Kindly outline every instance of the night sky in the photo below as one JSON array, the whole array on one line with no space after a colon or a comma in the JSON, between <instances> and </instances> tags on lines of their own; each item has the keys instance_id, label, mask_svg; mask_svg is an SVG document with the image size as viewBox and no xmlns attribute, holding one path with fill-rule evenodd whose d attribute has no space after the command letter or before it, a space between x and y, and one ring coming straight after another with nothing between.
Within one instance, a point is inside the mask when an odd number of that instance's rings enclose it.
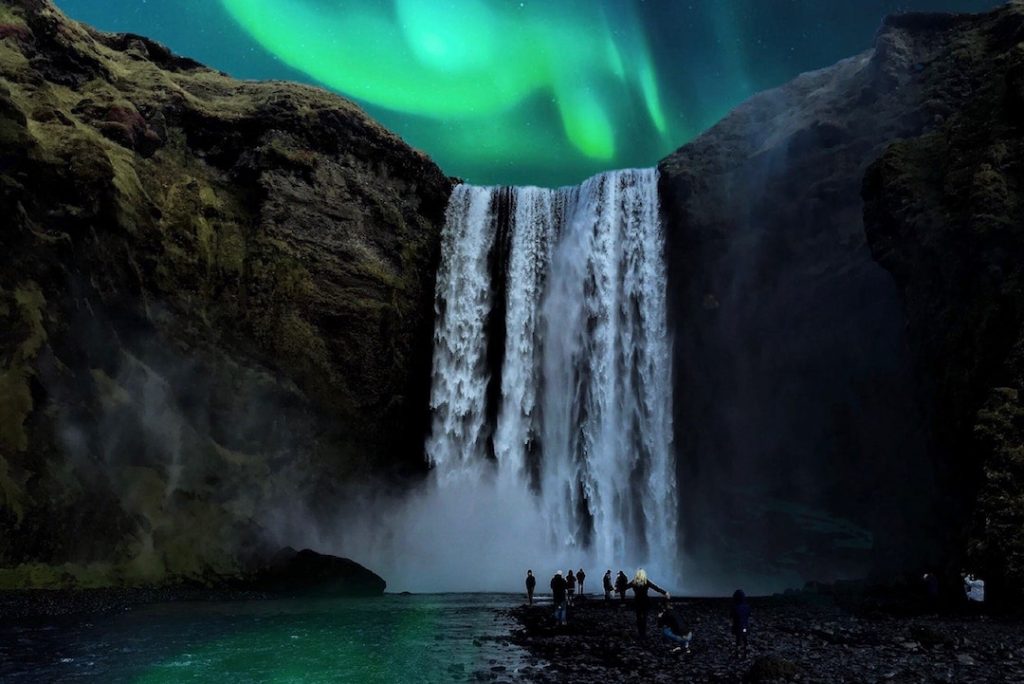
<instances>
[{"instance_id":1,"label":"night sky","mask_svg":"<svg viewBox=\"0 0 1024 684\"><path fill-rule=\"evenodd\" d=\"M377 119L431 156L449 173L475 183L556 185L575 183L594 173L612 168L649 166L714 123L747 96L869 48L883 15L898 11L979 11L1003 4L995 0L532 0L55 0L69 15L105 30L133 32L153 37L179 52L240 78L295 80L323 85L358 101Z\"/></svg>"}]
</instances>

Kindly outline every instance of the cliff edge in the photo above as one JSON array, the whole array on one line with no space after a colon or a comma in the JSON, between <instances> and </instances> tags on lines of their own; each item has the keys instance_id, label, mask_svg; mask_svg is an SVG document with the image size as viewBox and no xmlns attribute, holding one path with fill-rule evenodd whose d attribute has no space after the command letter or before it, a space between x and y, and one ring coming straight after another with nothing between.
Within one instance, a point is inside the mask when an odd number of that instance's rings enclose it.
<instances>
[{"instance_id":1,"label":"cliff edge","mask_svg":"<svg viewBox=\"0 0 1024 684\"><path fill-rule=\"evenodd\" d=\"M139 36L100 33L66 18L47 0L12 0L0 10L0 312L0 586L147 583L235 574L257 550L282 509L329 517L344 483L360 477L401 475L423 468L422 439L427 423L434 283L444 211L452 183L427 157L381 127L350 102L315 88L285 83L236 81Z\"/></svg>"}]
</instances>

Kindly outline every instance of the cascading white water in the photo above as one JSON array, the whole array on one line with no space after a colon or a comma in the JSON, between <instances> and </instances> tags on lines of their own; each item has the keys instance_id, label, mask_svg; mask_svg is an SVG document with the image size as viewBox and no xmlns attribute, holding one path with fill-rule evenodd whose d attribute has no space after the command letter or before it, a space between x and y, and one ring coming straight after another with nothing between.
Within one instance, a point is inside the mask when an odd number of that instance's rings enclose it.
<instances>
[{"instance_id":1,"label":"cascading white water","mask_svg":"<svg viewBox=\"0 0 1024 684\"><path fill-rule=\"evenodd\" d=\"M617 171L596 176L578 187L561 189L457 187L449 204L438 283L432 398L433 426L427 449L442 497L447 482L497 482L498 492L528 492L527 504L540 513L549 548L572 551L601 563L645 563L669 573L675 568L677 499L671 441L671 371L665 307L665 268L655 169ZM489 344L488 331L504 330L504 345ZM486 506L473 515L489 515Z\"/></svg>"}]
</instances>

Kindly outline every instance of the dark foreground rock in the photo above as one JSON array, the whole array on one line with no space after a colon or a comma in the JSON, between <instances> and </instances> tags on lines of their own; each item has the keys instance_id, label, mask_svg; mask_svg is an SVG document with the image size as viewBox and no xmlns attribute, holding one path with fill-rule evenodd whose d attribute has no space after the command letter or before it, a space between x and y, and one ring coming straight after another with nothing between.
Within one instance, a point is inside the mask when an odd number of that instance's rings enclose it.
<instances>
[{"instance_id":1,"label":"dark foreground rock","mask_svg":"<svg viewBox=\"0 0 1024 684\"><path fill-rule=\"evenodd\" d=\"M255 588L282 594L314 592L337 596L379 596L387 589L385 580L361 565L349 559L323 554L307 549L298 551L287 547L274 556L268 566L257 574L252 583Z\"/></svg>"},{"instance_id":2,"label":"dark foreground rock","mask_svg":"<svg viewBox=\"0 0 1024 684\"><path fill-rule=\"evenodd\" d=\"M550 606L524 607L511 611L521 626L512 639L540 661L529 668L530 681L584 684L618 682L769 682L790 681L830 683L843 682L1024 682L1024 635L1021 621L1001 621L977 615L941 616L925 614L897 616L882 612L854 613L818 597L792 598L754 599L749 653L736 654L729 628L727 600L709 599L672 600L675 607L694 628L691 653L672 653L655 628L653 614L647 639L638 639L631 606L592 600L571 611L569 625L560 629L553 626Z\"/></svg>"},{"instance_id":3,"label":"dark foreground rock","mask_svg":"<svg viewBox=\"0 0 1024 684\"><path fill-rule=\"evenodd\" d=\"M0 389L0 587L90 587L190 581L215 584L244 570L244 554L263 545L268 520L279 524L287 508L306 528L337 515L345 484L377 476L389 482L423 470L422 437L427 424L434 280L450 180L429 160L345 100L320 89L282 82L239 82L139 36L101 33L67 18L48 0L7 0L0 4Z\"/></svg>"}]
</instances>

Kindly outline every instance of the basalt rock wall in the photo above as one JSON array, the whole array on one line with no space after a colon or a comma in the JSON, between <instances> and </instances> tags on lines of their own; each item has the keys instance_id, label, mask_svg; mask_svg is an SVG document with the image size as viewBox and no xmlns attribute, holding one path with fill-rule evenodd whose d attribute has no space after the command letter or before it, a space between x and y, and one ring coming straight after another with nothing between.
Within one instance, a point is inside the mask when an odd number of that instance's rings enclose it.
<instances>
[{"instance_id":1,"label":"basalt rock wall","mask_svg":"<svg viewBox=\"0 0 1024 684\"><path fill-rule=\"evenodd\" d=\"M917 381L925 397L932 454L941 469L946 508L947 542L963 565L986 579L987 598L1002 604L1024 605L1024 7L1019 3L993 15L963 22L954 30L960 48L955 54L973 77L962 84L972 97L927 134L892 145L869 169L863 187L867 235L874 257L892 274L902 293Z\"/></svg>"},{"instance_id":2,"label":"basalt rock wall","mask_svg":"<svg viewBox=\"0 0 1024 684\"><path fill-rule=\"evenodd\" d=\"M1020 220L1018 196L1020 149L1006 139L1020 118L1019 69L1024 5L1014 3L985 15L901 15L885 20L872 50L749 99L707 133L661 162L661 193L668 231L669 292L675 339L675 424L681 487L683 543L704 573L775 573L793 579L828 579L874 572L882 579L930 568L956 574L968 548L960 530L981 502L1007 499L1023 480L1006 470L1007 454L1020 447L1015 380L996 381L988 369L1007 368L1018 337L1019 302L1003 304L1018 267L1004 245ZM992 219L975 232L993 246L986 252L951 239L972 211ZM1003 482L978 499L982 462L1003 462ZM960 137L960 157L943 154L953 133ZM974 326L981 301L989 333ZM966 132L983 139L977 152ZM950 191L961 214L949 210Z\"/></svg>"}]
</instances>

